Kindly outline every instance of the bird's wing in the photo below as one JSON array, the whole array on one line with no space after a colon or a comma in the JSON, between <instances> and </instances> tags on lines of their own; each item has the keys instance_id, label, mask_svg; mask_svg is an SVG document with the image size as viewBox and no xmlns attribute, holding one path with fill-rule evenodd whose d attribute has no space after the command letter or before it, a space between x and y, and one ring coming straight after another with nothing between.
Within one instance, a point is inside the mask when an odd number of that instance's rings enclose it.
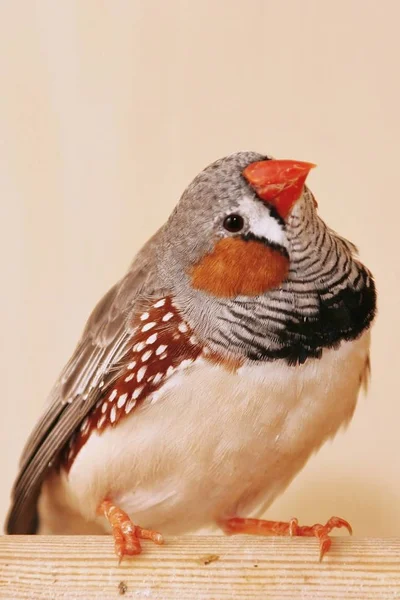
<instances>
[{"instance_id":1,"label":"bird's wing","mask_svg":"<svg viewBox=\"0 0 400 600\"><path fill-rule=\"evenodd\" d=\"M128 274L107 293L95 308L89 319L80 341L72 357L65 367L53 389L40 419L26 444L21 457L19 473L13 489L12 503L7 519L5 529L8 534L22 534L35 533L37 529L37 502L41 486L48 470L76 428L97 402L103 391L119 375L117 366L125 354L133 333L130 316L135 309L144 290L151 297L154 290L152 285L148 259L152 249L151 245L147 245L147 252L140 253Z\"/></svg>"}]
</instances>

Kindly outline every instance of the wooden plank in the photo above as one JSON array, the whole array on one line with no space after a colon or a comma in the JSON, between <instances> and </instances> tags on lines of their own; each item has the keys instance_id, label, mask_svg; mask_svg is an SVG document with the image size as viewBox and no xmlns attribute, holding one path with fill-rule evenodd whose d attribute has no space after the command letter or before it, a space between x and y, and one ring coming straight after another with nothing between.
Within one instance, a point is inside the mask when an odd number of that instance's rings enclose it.
<instances>
[{"instance_id":1,"label":"wooden plank","mask_svg":"<svg viewBox=\"0 0 400 600\"><path fill-rule=\"evenodd\" d=\"M281 600L310 599L317 600L393 600L400 597L400 538L373 539L335 538L331 550L322 563L318 563L318 548L316 540L301 538L260 538L245 536L194 536L168 539L164 547L145 542L143 555L124 561L119 567L113 551L113 542L109 536L2 536L0 540L0 599L5 600L86 600L131 599L170 600L175 599L196 600L262 599Z\"/></svg>"}]
</instances>

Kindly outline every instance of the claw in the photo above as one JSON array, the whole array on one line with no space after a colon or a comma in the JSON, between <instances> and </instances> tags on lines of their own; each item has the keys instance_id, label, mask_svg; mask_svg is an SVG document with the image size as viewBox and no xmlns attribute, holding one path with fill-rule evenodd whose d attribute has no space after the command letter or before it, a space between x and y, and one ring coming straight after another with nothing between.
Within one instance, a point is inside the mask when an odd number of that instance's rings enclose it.
<instances>
[{"instance_id":1,"label":"claw","mask_svg":"<svg viewBox=\"0 0 400 600\"><path fill-rule=\"evenodd\" d=\"M320 547L319 562L322 562L323 556L327 553L331 546L332 541L326 534L326 537L322 538L320 538Z\"/></svg>"},{"instance_id":2,"label":"claw","mask_svg":"<svg viewBox=\"0 0 400 600\"><path fill-rule=\"evenodd\" d=\"M341 518L337 517L331 517L326 524L325 527L330 528L331 531L334 528L338 528L345 527L348 531L351 536L353 532L351 525L345 520Z\"/></svg>"}]
</instances>

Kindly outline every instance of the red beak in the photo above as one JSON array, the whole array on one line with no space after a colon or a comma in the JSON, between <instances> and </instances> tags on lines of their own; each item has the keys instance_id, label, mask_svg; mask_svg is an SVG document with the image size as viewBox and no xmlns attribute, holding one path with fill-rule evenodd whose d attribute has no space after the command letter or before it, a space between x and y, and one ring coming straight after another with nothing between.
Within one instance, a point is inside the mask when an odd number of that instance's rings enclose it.
<instances>
[{"instance_id":1,"label":"red beak","mask_svg":"<svg viewBox=\"0 0 400 600\"><path fill-rule=\"evenodd\" d=\"M276 209L281 217L285 219L289 214L295 203L300 197L303 190L304 184L310 170L316 166L311 163L288 160L265 160L252 163L244 169L243 175L248 182L255 190L259 198L272 204Z\"/></svg>"}]
</instances>

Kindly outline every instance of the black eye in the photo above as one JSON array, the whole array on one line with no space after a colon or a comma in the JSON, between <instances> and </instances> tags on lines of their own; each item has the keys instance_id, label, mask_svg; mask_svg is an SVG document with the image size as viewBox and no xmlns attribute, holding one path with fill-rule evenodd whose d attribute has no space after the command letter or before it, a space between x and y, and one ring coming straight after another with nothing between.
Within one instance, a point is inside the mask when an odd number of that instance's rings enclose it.
<instances>
[{"instance_id":1,"label":"black eye","mask_svg":"<svg viewBox=\"0 0 400 600\"><path fill-rule=\"evenodd\" d=\"M224 228L228 231L234 233L238 232L242 230L244 226L244 219L238 214L231 214L226 217L225 218L223 224Z\"/></svg>"}]
</instances>

